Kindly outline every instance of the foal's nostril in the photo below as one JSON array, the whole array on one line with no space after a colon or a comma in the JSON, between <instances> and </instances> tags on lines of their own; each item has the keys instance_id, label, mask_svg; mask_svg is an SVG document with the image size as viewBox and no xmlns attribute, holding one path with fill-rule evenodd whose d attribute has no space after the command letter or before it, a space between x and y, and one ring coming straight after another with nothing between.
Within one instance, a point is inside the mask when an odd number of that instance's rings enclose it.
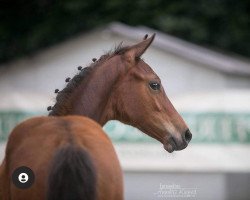
<instances>
[{"instance_id":1,"label":"foal's nostril","mask_svg":"<svg viewBox=\"0 0 250 200\"><path fill-rule=\"evenodd\" d=\"M188 144L192 138L192 135L189 129L185 132L185 140Z\"/></svg>"}]
</instances>

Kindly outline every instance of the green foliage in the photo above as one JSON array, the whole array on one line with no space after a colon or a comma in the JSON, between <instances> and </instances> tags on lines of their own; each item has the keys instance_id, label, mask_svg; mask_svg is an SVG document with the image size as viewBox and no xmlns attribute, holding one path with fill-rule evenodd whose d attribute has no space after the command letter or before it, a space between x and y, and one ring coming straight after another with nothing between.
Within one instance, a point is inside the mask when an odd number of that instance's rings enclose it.
<instances>
[{"instance_id":1,"label":"green foliage","mask_svg":"<svg viewBox=\"0 0 250 200\"><path fill-rule=\"evenodd\" d=\"M16 57L32 53L39 49L56 43L74 35L94 28L100 25L115 21L120 21L130 25L141 25L148 26L199 44L218 48L223 50L230 51L246 56L250 57L250 18L249 14L250 6L250 1L246 0L195 0L191 1L187 0L153 0L155 1L143 0L132 1L130 0L99 0L21 0L17 1L11 1L1 2L0 15L0 62L4 62Z\"/></svg>"}]
</instances>

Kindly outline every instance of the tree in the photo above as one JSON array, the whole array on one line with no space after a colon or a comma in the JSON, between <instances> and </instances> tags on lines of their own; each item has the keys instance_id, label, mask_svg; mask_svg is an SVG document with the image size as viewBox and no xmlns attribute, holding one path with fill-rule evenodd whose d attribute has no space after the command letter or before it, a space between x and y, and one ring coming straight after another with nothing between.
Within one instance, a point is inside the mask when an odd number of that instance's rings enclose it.
<instances>
[{"instance_id":1,"label":"tree","mask_svg":"<svg viewBox=\"0 0 250 200\"><path fill-rule=\"evenodd\" d=\"M23 55L32 53L39 49L56 43L74 35L94 28L100 25L115 21L120 21L130 25L145 25L176 36L198 44L233 52L250 57L250 18L249 14L250 6L250 2L247 0L236 1L232 0L192 0L194 1L182 0L177 1L171 0L156 0L152 1L144 0L133 1L129 0L60 0L21 0L13 2L6 1L1 3L0 14L0 36L1 40L0 45L0 62L4 62Z\"/></svg>"}]
</instances>

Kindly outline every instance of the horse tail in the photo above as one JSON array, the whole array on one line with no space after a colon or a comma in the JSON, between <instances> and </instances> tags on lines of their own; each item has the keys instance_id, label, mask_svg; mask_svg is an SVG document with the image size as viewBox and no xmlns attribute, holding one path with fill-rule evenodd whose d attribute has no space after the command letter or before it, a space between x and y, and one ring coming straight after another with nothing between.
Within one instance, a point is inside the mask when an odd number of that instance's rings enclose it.
<instances>
[{"instance_id":1,"label":"horse tail","mask_svg":"<svg viewBox=\"0 0 250 200\"><path fill-rule=\"evenodd\" d=\"M53 159L49 175L48 184L47 196L47 200L96 200L96 174L94 166L88 153L83 149L77 146L73 145L68 145L59 149L56 153Z\"/></svg>"}]
</instances>

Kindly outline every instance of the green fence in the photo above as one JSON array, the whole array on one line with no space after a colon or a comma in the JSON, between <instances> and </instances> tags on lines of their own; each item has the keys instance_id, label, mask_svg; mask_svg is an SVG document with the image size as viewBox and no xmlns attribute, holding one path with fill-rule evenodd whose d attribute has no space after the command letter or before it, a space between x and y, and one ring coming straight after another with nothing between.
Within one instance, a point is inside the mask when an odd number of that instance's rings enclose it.
<instances>
[{"instance_id":1,"label":"green fence","mask_svg":"<svg viewBox=\"0 0 250 200\"><path fill-rule=\"evenodd\" d=\"M192 143L250 143L250 113L209 113L181 113L186 122L189 126L193 136ZM104 129L112 139L115 142L154 142L156 141L142 133L138 130L130 126L128 126L116 121L111 121L105 125ZM0 141L6 141L11 130L20 122L28 118L33 116L47 114L43 113L33 112L31 113L15 111L5 111L7 112L0 111Z\"/></svg>"},{"instance_id":2,"label":"green fence","mask_svg":"<svg viewBox=\"0 0 250 200\"><path fill-rule=\"evenodd\" d=\"M19 123L33 116L39 115L41 113L34 112L30 112L12 111L0 111L0 142L2 141L6 141L8 137L8 135L15 126Z\"/></svg>"}]
</instances>

